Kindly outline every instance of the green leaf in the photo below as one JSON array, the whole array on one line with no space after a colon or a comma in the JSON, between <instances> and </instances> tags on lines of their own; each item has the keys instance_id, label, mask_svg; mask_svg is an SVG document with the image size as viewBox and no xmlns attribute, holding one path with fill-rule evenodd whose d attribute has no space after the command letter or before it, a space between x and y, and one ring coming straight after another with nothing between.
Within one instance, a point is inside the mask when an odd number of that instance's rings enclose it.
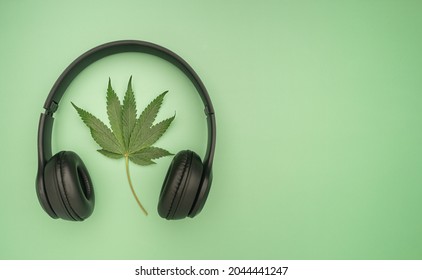
<instances>
[{"instance_id":1,"label":"green leaf","mask_svg":"<svg viewBox=\"0 0 422 280\"><path fill-rule=\"evenodd\" d=\"M154 159L160 158L166 156L174 155L166 150L161 148L151 146L143 149L138 152L138 153L143 154L143 156L147 158Z\"/></svg>"},{"instance_id":2,"label":"green leaf","mask_svg":"<svg viewBox=\"0 0 422 280\"><path fill-rule=\"evenodd\" d=\"M130 77L125 95L123 102L122 113L122 127L124 144L127 151L129 147L130 138L131 134L136 123L136 103L134 95L132 88L132 77Z\"/></svg>"},{"instance_id":3,"label":"green leaf","mask_svg":"<svg viewBox=\"0 0 422 280\"><path fill-rule=\"evenodd\" d=\"M97 151L107 157L115 159L125 158L126 169L129 185L136 200L143 212L147 215L147 211L145 210L136 194L131 181L129 169L129 160L136 164L145 166L156 163L152 160L166 156L173 155L165 149L151 146L165 133L175 117L175 115L156 124L153 124L157 116L163 102L164 97L167 91L156 97L143 111L137 120L137 113L135 97L132 87L132 77L130 77L122 105L111 85L111 79L109 79L106 98L107 102L106 109L111 129L100 120L91 114L72 103L82 120L89 128L93 138L101 148Z\"/></svg>"},{"instance_id":4,"label":"green leaf","mask_svg":"<svg viewBox=\"0 0 422 280\"><path fill-rule=\"evenodd\" d=\"M129 157L131 160L133 162L140 165L146 165L155 164L155 162L151 160L153 159L157 159L166 156L173 155L173 154L164 149L156 147L148 147L130 155Z\"/></svg>"},{"instance_id":5,"label":"green leaf","mask_svg":"<svg viewBox=\"0 0 422 280\"><path fill-rule=\"evenodd\" d=\"M84 123L90 128L91 134L93 138L97 143L99 145L104 149L114 153L121 153L123 152L116 138L108 127L104 123L94 116L86 111L80 108L73 103L72 104L76 110Z\"/></svg>"},{"instance_id":6,"label":"green leaf","mask_svg":"<svg viewBox=\"0 0 422 280\"><path fill-rule=\"evenodd\" d=\"M139 122L141 123L143 127L151 127L156 118L160 108L163 102L164 97L168 92L169 91L165 91L154 99L144 110L140 116L139 118Z\"/></svg>"},{"instance_id":7,"label":"green leaf","mask_svg":"<svg viewBox=\"0 0 422 280\"><path fill-rule=\"evenodd\" d=\"M129 155L129 159L134 163L139 165L144 166L155 164L155 162L150 159L143 156L142 153L134 153Z\"/></svg>"},{"instance_id":8,"label":"green leaf","mask_svg":"<svg viewBox=\"0 0 422 280\"><path fill-rule=\"evenodd\" d=\"M111 152L108 151L103 149L99 149L101 150L96 150L105 156L113 159L119 159L124 157L124 155Z\"/></svg>"},{"instance_id":9,"label":"green leaf","mask_svg":"<svg viewBox=\"0 0 422 280\"><path fill-rule=\"evenodd\" d=\"M129 148L129 152L138 150L143 147L142 138L141 136L147 134L155 119L163 102L164 97L168 91L165 91L154 99L144 110L139 117L137 121L134 129L131 136Z\"/></svg>"},{"instance_id":10,"label":"green leaf","mask_svg":"<svg viewBox=\"0 0 422 280\"><path fill-rule=\"evenodd\" d=\"M113 89L111 85L111 79L109 79L107 91L107 113L111 128L120 145L120 146L124 147L123 133L122 122L122 106L118 97Z\"/></svg>"},{"instance_id":11,"label":"green leaf","mask_svg":"<svg viewBox=\"0 0 422 280\"><path fill-rule=\"evenodd\" d=\"M174 119L175 115L174 116L163 121L157 124L152 126L146 133L142 134L139 140L138 147L137 145L138 150L145 148L154 144L166 131Z\"/></svg>"}]
</instances>

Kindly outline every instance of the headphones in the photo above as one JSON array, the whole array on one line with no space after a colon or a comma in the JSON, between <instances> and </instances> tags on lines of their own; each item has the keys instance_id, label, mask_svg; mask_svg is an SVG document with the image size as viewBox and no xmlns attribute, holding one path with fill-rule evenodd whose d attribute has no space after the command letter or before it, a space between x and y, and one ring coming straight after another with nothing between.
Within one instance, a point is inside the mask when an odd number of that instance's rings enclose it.
<instances>
[{"instance_id":1,"label":"headphones","mask_svg":"<svg viewBox=\"0 0 422 280\"><path fill-rule=\"evenodd\" d=\"M171 63L180 69L190 80L194 85L204 104L208 130L208 138L205 158L202 162L200 158L194 151L185 150L178 152L174 157L169 168L161 190L157 209L160 216L169 220L195 216L200 213L206 201L212 182L212 166L216 142L216 125L214 111L208 92L199 77L186 61L173 52L161 46L149 42L133 40L124 40L107 43L94 48L81 55L67 67L54 84L44 104L45 113L41 113L38 130L38 170L36 178L36 190L39 202L44 210L50 217L73 221L82 221L90 216L94 210L95 198L93 185L87 169L80 157L72 151L61 151L53 156L51 144L53 124L54 120L53 115L56 111L61 98L69 85L76 76L89 65L100 59L110 55L129 52L137 52L144 53L159 57Z\"/></svg>"}]
</instances>

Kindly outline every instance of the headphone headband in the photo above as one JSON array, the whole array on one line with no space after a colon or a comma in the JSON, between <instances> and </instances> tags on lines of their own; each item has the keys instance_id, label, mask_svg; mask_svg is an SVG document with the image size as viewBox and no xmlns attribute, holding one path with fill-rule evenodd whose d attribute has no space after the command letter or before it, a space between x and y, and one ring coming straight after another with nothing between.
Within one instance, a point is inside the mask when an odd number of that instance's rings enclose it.
<instances>
[{"instance_id":1,"label":"headphone headband","mask_svg":"<svg viewBox=\"0 0 422 280\"><path fill-rule=\"evenodd\" d=\"M191 81L195 86L205 106L205 111L207 115L214 114L214 110L210 98L206 89L200 78L188 63L175 53L161 46L149 42L133 40L123 40L121 41L115 41L98 46L86 52L80 56L68 66L54 84L44 104L44 108L50 112L54 112L66 89L74 78L83 70L88 66L96 61L108 56L119 53L132 52L147 53L161 58L171 63L177 67L188 76Z\"/></svg>"}]
</instances>

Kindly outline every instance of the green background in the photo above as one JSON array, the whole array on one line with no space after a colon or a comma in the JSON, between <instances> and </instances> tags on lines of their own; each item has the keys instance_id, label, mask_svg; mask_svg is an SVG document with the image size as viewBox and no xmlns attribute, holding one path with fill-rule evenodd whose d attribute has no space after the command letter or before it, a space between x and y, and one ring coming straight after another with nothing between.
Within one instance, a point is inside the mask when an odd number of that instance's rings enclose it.
<instances>
[{"instance_id":1,"label":"green background","mask_svg":"<svg viewBox=\"0 0 422 280\"><path fill-rule=\"evenodd\" d=\"M137 1L24 1L0 0L0 107L1 111L0 222L0 259L422 259L422 125L422 76L421 1ZM45 98L54 82L67 65L86 50L103 43L120 39L135 39L151 41L169 48L185 58L199 74L210 92L216 111L218 132L213 187L203 212L196 218L170 222L160 218L155 210L161 185L171 158L160 159L154 167L131 166L134 185L151 216L144 217L131 195L124 170L124 161L108 159L96 152L97 146L71 106L72 101L106 121L105 94L108 77L112 78L114 89L122 98L129 76L133 74L133 84L139 108L143 108L155 96L168 89L159 120L176 113L176 118L168 132L157 144L173 152L188 148L205 155L206 125L201 103L188 79L173 66L157 58L142 54L124 54L108 57L87 68L70 86L57 113L53 136L53 152L72 149L81 156L90 171L96 190L96 209L89 219L81 223L50 219L39 206L35 193L34 181L37 168L36 141L38 120Z\"/></svg>"}]
</instances>

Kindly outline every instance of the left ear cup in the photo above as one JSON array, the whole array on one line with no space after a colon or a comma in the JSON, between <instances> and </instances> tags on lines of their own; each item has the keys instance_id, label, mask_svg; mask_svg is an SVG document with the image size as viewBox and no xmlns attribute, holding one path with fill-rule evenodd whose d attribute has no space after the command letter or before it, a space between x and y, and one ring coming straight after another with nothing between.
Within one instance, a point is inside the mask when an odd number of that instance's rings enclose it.
<instances>
[{"instance_id":1,"label":"left ear cup","mask_svg":"<svg viewBox=\"0 0 422 280\"><path fill-rule=\"evenodd\" d=\"M62 151L52 157L47 163L44 172L45 188L48 201L56 215L60 218L67 220L78 221L82 221L87 218L92 214L94 208L95 200L94 192L91 180L87 169L78 155L74 152Z\"/></svg>"},{"instance_id":2,"label":"left ear cup","mask_svg":"<svg viewBox=\"0 0 422 280\"><path fill-rule=\"evenodd\" d=\"M166 177L161 190L158 206L158 212L160 216L169 220L174 219L181 219L187 217L191 210L198 192L203 170L203 165L199 156L192 151L186 150L187 151L182 151L175 155L167 173Z\"/></svg>"}]
</instances>

